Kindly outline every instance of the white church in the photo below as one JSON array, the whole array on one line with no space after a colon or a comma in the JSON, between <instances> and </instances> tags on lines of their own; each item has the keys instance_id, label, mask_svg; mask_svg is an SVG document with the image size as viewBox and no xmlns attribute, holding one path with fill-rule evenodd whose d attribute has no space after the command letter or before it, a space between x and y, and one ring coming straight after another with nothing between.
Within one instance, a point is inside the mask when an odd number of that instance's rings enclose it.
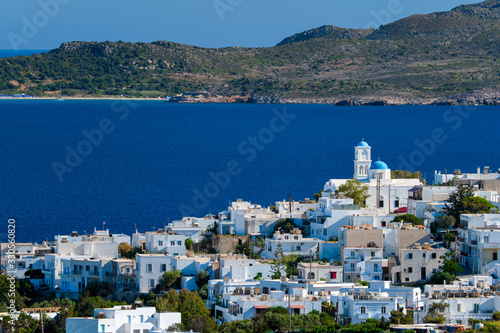
<instances>
[{"instance_id":1,"label":"white church","mask_svg":"<svg viewBox=\"0 0 500 333\"><path fill-rule=\"evenodd\" d=\"M369 186L368 194L370 195L366 201L366 208L371 209L377 209L381 213L391 213L395 210L401 207L407 207L408 201L408 191L418 185L422 185L419 179L392 179L390 170L386 163L379 160L372 163L371 154L371 147L363 140L355 146L354 175L352 177ZM330 179L324 186L323 198L324 197L333 195L339 186L345 184L348 179Z\"/></svg>"}]
</instances>

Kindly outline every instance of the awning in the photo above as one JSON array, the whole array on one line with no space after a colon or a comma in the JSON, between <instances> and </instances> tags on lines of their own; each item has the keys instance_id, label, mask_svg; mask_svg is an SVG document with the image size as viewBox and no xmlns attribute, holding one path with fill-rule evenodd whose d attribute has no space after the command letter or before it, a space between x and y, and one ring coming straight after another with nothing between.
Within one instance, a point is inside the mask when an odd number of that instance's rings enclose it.
<instances>
[{"instance_id":1,"label":"awning","mask_svg":"<svg viewBox=\"0 0 500 333\"><path fill-rule=\"evenodd\" d=\"M421 191L422 189L422 187L414 187L409 190L408 191L413 193L416 192Z\"/></svg>"},{"instance_id":2,"label":"awning","mask_svg":"<svg viewBox=\"0 0 500 333\"><path fill-rule=\"evenodd\" d=\"M293 309L305 309L305 305L291 305L290 308Z\"/></svg>"},{"instance_id":3,"label":"awning","mask_svg":"<svg viewBox=\"0 0 500 333\"><path fill-rule=\"evenodd\" d=\"M255 309L265 309L269 308L269 305L255 305Z\"/></svg>"}]
</instances>

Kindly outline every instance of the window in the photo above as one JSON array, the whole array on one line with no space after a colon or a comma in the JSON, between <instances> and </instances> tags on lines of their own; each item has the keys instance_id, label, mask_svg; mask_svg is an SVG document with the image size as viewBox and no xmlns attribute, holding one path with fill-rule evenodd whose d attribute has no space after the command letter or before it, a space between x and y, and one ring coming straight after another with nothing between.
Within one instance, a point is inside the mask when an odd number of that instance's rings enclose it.
<instances>
[{"instance_id":1,"label":"window","mask_svg":"<svg viewBox=\"0 0 500 333\"><path fill-rule=\"evenodd\" d=\"M386 221L382 221L381 224L382 227L386 227L387 222Z\"/></svg>"},{"instance_id":2,"label":"window","mask_svg":"<svg viewBox=\"0 0 500 333\"><path fill-rule=\"evenodd\" d=\"M297 246L296 249L298 251L302 250L301 249L301 246Z\"/></svg>"},{"instance_id":3,"label":"window","mask_svg":"<svg viewBox=\"0 0 500 333\"><path fill-rule=\"evenodd\" d=\"M337 277L337 272L330 272L330 279L336 279Z\"/></svg>"},{"instance_id":4,"label":"window","mask_svg":"<svg viewBox=\"0 0 500 333\"><path fill-rule=\"evenodd\" d=\"M411 253L408 254L408 259L412 259L413 258L413 254Z\"/></svg>"},{"instance_id":5,"label":"window","mask_svg":"<svg viewBox=\"0 0 500 333\"><path fill-rule=\"evenodd\" d=\"M87 265L86 267L86 271L90 271L90 266Z\"/></svg>"},{"instance_id":6,"label":"window","mask_svg":"<svg viewBox=\"0 0 500 333\"><path fill-rule=\"evenodd\" d=\"M386 308L387 307L383 306L381 308L381 313L385 314L386 312L387 314Z\"/></svg>"},{"instance_id":7,"label":"window","mask_svg":"<svg viewBox=\"0 0 500 333\"><path fill-rule=\"evenodd\" d=\"M294 239L297 240L300 238L298 236L294 236Z\"/></svg>"},{"instance_id":8,"label":"window","mask_svg":"<svg viewBox=\"0 0 500 333\"><path fill-rule=\"evenodd\" d=\"M182 241L177 241L177 245L180 246L182 245Z\"/></svg>"},{"instance_id":9,"label":"window","mask_svg":"<svg viewBox=\"0 0 500 333\"><path fill-rule=\"evenodd\" d=\"M366 313L366 307L365 306L361 306L361 312L362 314Z\"/></svg>"},{"instance_id":10,"label":"window","mask_svg":"<svg viewBox=\"0 0 500 333\"><path fill-rule=\"evenodd\" d=\"M461 312L461 304L459 304L461 303L457 304L457 312Z\"/></svg>"},{"instance_id":11,"label":"window","mask_svg":"<svg viewBox=\"0 0 500 333\"><path fill-rule=\"evenodd\" d=\"M381 196L380 195L379 202L379 208L384 208L384 198Z\"/></svg>"},{"instance_id":12,"label":"window","mask_svg":"<svg viewBox=\"0 0 500 333\"><path fill-rule=\"evenodd\" d=\"M375 257L375 253L373 250L371 253L371 257Z\"/></svg>"},{"instance_id":13,"label":"window","mask_svg":"<svg viewBox=\"0 0 500 333\"><path fill-rule=\"evenodd\" d=\"M413 268L412 267L408 267L408 273L413 273Z\"/></svg>"},{"instance_id":14,"label":"window","mask_svg":"<svg viewBox=\"0 0 500 333\"><path fill-rule=\"evenodd\" d=\"M100 327L101 325L101 332L104 333L105 331L105 324L101 324Z\"/></svg>"},{"instance_id":15,"label":"window","mask_svg":"<svg viewBox=\"0 0 500 333\"><path fill-rule=\"evenodd\" d=\"M163 246L163 241L161 240L158 241L158 246Z\"/></svg>"},{"instance_id":16,"label":"window","mask_svg":"<svg viewBox=\"0 0 500 333\"><path fill-rule=\"evenodd\" d=\"M152 264L147 264L147 268L146 271L148 272L152 272Z\"/></svg>"},{"instance_id":17,"label":"window","mask_svg":"<svg viewBox=\"0 0 500 333\"><path fill-rule=\"evenodd\" d=\"M475 303L474 306L474 313L479 313L479 303Z\"/></svg>"},{"instance_id":18,"label":"window","mask_svg":"<svg viewBox=\"0 0 500 333\"><path fill-rule=\"evenodd\" d=\"M436 259L437 256L436 253L432 253L431 257L432 259Z\"/></svg>"},{"instance_id":19,"label":"window","mask_svg":"<svg viewBox=\"0 0 500 333\"><path fill-rule=\"evenodd\" d=\"M394 207L397 208L399 207L399 197L396 197L394 203Z\"/></svg>"},{"instance_id":20,"label":"window","mask_svg":"<svg viewBox=\"0 0 500 333\"><path fill-rule=\"evenodd\" d=\"M407 276L405 279L405 282L409 282L409 278Z\"/></svg>"},{"instance_id":21,"label":"window","mask_svg":"<svg viewBox=\"0 0 500 333\"><path fill-rule=\"evenodd\" d=\"M326 237L327 233L327 229L324 229L323 232L323 233Z\"/></svg>"},{"instance_id":22,"label":"window","mask_svg":"<svg viewBox=\"0 0 500 333\"><path fill-rule=\"evenodd\" d=\"M424 251L422 256L424 257L422 258L426 258L426 253Z\"/></svg>"},{"instance_id":23,"label":"window","mask_svg":"<svg viewBox=\"0 0 500 333\"><path fill-rule=\"evenodd\" d=\"M489 243L489 236L484 236L484 243Z\"/></svg>"},{"instance_id":24,"label":"window","mask_svg":"<svg viewBox=\"0 0 500 333\"><path fill-rule=\"evenodd\" d=\"M171 246L175 246L175 241L171 241Z\"/></svg>"},{"instance_id":25,"label":"window","mask_svg":"<svg viewBox=\"0 0 500 333\"><path fill-rule=\"evenodd\" d=\"M355 269L355 264L353 263L351 263L351 271L354 271Z\"/></svg>"},{"instance_id":26,"label":"window","mask_svg":"<svg viewBox=\"0 0 500 333\"><path fill-rule=\"evenodd\" d=\"M289 238L289 236L285 236L285 240L288 240Z\"/></svg>"},{"instance_id":27,"label":"window","mask_svg":"<svg viewBox=\"0 0 500 333\"><path fill-rule=\"evenodd\" d=\"M161 264L161 267L160 272L165 272L166 270L166 264Z\"/></svg>"},{"instance_id":28,"label":"window","mask_svg":"<svg viewBox=\"0 0 500 333\"><path fill-rule=\"evenodd\" d=\"M155 286L155 280L154 279L150 279L149 282L150 282L149 285L150 288L154 288Z\"/></svg>"}]
</instances>

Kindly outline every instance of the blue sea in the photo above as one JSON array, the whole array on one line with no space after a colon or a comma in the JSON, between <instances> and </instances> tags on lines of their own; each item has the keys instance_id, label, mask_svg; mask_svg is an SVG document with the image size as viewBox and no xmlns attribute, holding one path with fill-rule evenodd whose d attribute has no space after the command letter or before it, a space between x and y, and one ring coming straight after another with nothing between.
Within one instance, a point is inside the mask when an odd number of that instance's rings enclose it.
<instances>
[{"instance_id":1,"label":"blue sea","mask_svg":"<svg viewBox=\"0 0 500 333\"><path fill-rule=\"evenodd\" d=\"M293 199L312 198L330 178L350 178L353 174L354 146L363 139L372 146L372 160L382 159L392 169L421 170L430 183L435 170L474 172L478 166L488 166L495 171L500 165L500 157L498 152L500 107L492 106L462 107L432 106L390 106L337 107L328 105L192 104L177 104L160 101L110 101L0 100L0 132L2 161L0 165L0 239L6 241L8 218L16 219L17 241L35 241L52 240L55 234L67 234L72 231L89 232L104 225L113 233L132 233L136 228L140 231L152 230L184 215L201 216L226 209L230 201L240 198L267 206L292 194Z\"/></svg>"},{"instance_id":2,"label":"blue sea","mask_svg":"<svg viewBox=\"0 0 500 333\"><path fill-rule=\"evenodd\" d=\"M24 56L36 54L40 54L43 52L48 52L51 50L16 50L4 49L0 49L0 58L11 57L20 56Z\"/></svg>"}]
</instances>

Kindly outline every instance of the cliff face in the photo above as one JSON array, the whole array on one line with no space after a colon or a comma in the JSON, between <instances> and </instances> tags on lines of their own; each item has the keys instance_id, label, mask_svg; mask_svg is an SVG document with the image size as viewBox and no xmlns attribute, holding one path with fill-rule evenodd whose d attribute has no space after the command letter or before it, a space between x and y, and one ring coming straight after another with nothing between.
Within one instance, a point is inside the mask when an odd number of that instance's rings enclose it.
<instances>
[{"instance_id":1,"label":"cliff face","mask_svg":"<svg viewBox=\"0 0 500 333\"><path fill-rule=\"evenodd\" d=\"M375 29L350 29L326 26L296 34L283 40L276 47L262 48L231 48L209 49L162 41L147 43L103 42L71 42L62 44L60 48L41 55L0 59L0 94L25 93L43 96L63 88L63 95L145 97L174 96L184 93L178 102L228 101L249 102L335 103L341 105L440 104L468 103L477 104L499 104L496 91L500 91L500 49L500 0L489 0L478 4L460 6L450 11L425 15L414 15ZM204 91L211 95L206 98L187 97L190 92Z\"/></svg>"}]
</instances>

